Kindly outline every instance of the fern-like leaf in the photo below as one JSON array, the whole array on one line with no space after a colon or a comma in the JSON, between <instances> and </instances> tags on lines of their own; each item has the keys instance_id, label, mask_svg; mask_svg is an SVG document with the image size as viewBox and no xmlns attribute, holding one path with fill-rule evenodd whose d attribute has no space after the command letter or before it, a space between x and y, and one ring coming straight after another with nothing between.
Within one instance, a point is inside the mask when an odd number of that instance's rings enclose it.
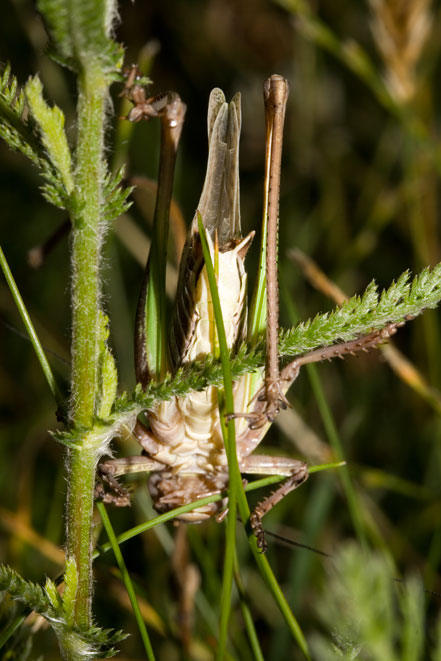
<instances>
[{"instance_id":1,"label":"fern-like leaf","mask_svg":"<svg viewBox=\"0 0 441 661\"><path fill-rule=\"evenodd\" d=\"M24 91L19 88L17 80L11 73L9 63L5 68L0 78L0 135L11 148L24 154L39 170L45 181L42 190L43 196L52 204L62 209L67 207L67 195L65 185L59 172L54 166L43 145L38 138L37 128L33 118L29 116L29 110L27 106Z\"/></svg>"},{"instance_id":2,"label":"fern-like leaf","mask_svg":"<svg viewBox=\"0 0 441 661\"><path fill-rule=\"evenodd\" d=\"M114 645L124 639L125 635L118 631L102 629L93 625L86 629L72 626L72 616L77 585L77 574L75 565L72 561L67 563L65 578L65 594L60 595L53 581L48 579L44 588L35 583L25 580L14 570L7 566L0 565L0 590L6 591L12 599L23 603L29 609L38 613L49 621L58 639L64 657L76 661L94 658L106 658L116 655Z\"/></svg>"},{"instance_id":3,"label":"fern-like leaf","mask_svg":"<svg viewBox=\"0 0 441 661\"><path fill-rule=\"evenodd\" d=\"M125 168L123 165L118 172L113 175L109 173L106 177L103 188L104 198L104 208L103 215L107 223L110 224L130 208L131 204L128 198L134 187L124 187L123 183L125 172Z\"/></svg>"},{"instance_id":4,"label":"fern-like leaf","mask_svg":"<svg viewBox=\"0 0 441 661\"><path fill-rule=\"evenodd\" d=\"M332 344L338 341L348 341L374 330L382 329L389 323L398 323L407 321L419 315L424 309L436 307L441 299L441 264L437 264L432 270L426 268L410 282L410 274L406 271L386 290L379 295L375 282L370 283L361 298L355 296L331 312L317 315L312 321L302 322L294 328L281 333L279 346L281 355L294 355Z\"/></svg>"},{"instance_id":5,"label":"fern-like leaf","mask_svg":"<svg viewBox=\"0 0 441 661\"><path fill-rule=\"evenodd\" d=\"M37 584L22 578L16 571L9 567L4 565L0 565L0 590L4 590L8 592L11 597L15 600L20 601L32 610L52 617L54 613L49 599L42 587Z\"/></svg>"},{"instance_id":6,"label":"fern-like leaf","mask_svg":"<svg viewBox=\"0 0 441 661\"><path fill-rule=\"evenodd\" d=\"M319 314L313 319L300 323L291 329L281 331L279 339L279 352L282 357L294 357L322 347L354 339L385 327L390 323L403 323L421 314L424 309L436 307L441 299L441 263L431 269L425 269L411 281L407 271L379 295L375 282L370 283L361 297L355 296L333 311ZM219 362L208 356L203 362L189 364L179 370L173 377L169 375L160 383L151 383L144 391L139 385L130 395L124 394L117 398L113 409L115 418L145 408L151 408L154 402L167 400L174 396L184 396L194 390L202 390L210 385L219 386L222 382L222 370ZM230 359L233 380L237 380L243 374L252 372L264 366L264 338L250 349L242 347L238 353Z\"/></svg>"},{"instance_id":7,"label":"fern-like leaf","mask_svg":"<svg viewBox=\"0 0 441 661\"><path fill-rule=\"evenodd\" d=\"M0 78L0 135L12 149L19 151L28 157L35 165L39 166L42 155L41 148L32 129L27 122L27 113L24 92L19 88L17 80L12 74L10 65L7 64Z\"/></svg>"}]
</instances>

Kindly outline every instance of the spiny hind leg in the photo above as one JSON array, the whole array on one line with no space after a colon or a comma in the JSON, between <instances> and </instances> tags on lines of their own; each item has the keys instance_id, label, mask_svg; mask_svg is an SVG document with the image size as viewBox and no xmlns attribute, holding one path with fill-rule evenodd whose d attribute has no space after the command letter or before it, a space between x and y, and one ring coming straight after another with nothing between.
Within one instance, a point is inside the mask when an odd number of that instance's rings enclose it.
<instances>
[{"instance_id":1,"label":"spiny hind leg","mask_svg":"<svg viewBox=\"0 0 441 661\"><path fill-rule=\"evenodd\" d=\"M298 375L301 367L306 364L337 358L342 358L347 355L355 355L359 352L365 352L378 347L396 333L398 328L402 326L405 322L389 323L383 328L349 341L340 343L317 349L296 358L281 370L279 379L270 385L272 392L271 397L267 396L268 386L266 382L254 399L253 410L247 413L237 413L230 415L230 419L243 417L249 421L249 429L258 430L272 422L279 411L286 408L288 404L284 394L289 388ZM284 401L278 397L278 392L283 395Z\"/></svg>"}]
</instances>

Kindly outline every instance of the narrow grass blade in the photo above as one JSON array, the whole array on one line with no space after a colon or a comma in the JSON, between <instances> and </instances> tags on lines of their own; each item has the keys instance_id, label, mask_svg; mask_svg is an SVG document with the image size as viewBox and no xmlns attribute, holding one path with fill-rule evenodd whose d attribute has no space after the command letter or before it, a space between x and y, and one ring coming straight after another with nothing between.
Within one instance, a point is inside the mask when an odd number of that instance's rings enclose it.
<instances>
[{"instance_id":1,"label":"narrow grass blade","mask_svg":"<svg viewBox=\"0 0 441 661\"><path fill-rule=\"evenodd\" d=\"M221 660L225 657L227 633L231 607L231 598L235 552L236 516L238 491L242 483L237 458L235 436L235 425L234 420L229 420L227 424L222 424L223 429L226 425L226 437L224 435L229 471L229 489L228 512L226 532L226 543L224 563L219 637L217 653L217 659ZM198 220L198 225L211 296L219 346L220 357L222 365L224 383L225 413L230 414L234 413L234 402L232 386L232 378L230 366L230 353L228 348L216 278L204 227L200 214Z\"/></svg>"},{"instance_id":2,"label":"narrow grass blade","mask_svg":"<svg viewBox=\"0 0 441 661\"><path fill-rule=\"evenodd\" d=\"M235 559L234 573L235 583L239 594L241 610L253 655L254 659L257 661L264 661L264 657L260 646L251 611L249 605L245 589L240 575L237 555Z\"/></svg>"},{"instance_id":3,"label":"narrow grass blade","mask_svg":"<svg viewBox=\"0 0 441 661\"><path fill-rule=\"evenodd\" d=\"M103 503L98 502L97 507L110 542L128 594L133 610L144 646L149 661L155 661L155 657L144 621L142 616L133 585L128 572L114 532L106 510Z\"/></svg>"},{"instance_id":4,"label":"narrow grass blade","mask_svg":"<svg viewBox=\"0 0 441 661\"><path fill-rule=\"evenodd\" d=\"M223 493L205 497L181 507L174 509L157 516L153 519L144 522L120 534L117 538L118 545L159 525L163 524L180 516L196 508L201 507L210 503L217 502L225 498L228 494ZM249 483L245 488L246 492L266 487L277 483L286 478L282 476L269 476ZM111 543L106 543L94 552L93 558L95 559L111 549Z\"/></svg>"},{"instance_id":5,"label":"narrow grass blade","mask_svg":"<svg viewBox=\"0 0 441 661\"><path fill-rule=\"evenodd\" d=\"M226 409L227 413L234 411L234 405L230 365L230 359L225 336L221 339L223 324L218 321L222 319L222 314L218 295L213 266L211 262L208 245L204 233L204 229L201 218L199 218L199 228L210 287L218 332L220 349L224 378ZM251 547L259 567L294 637L306 658L310 658L306 640L289 606L265 556L259 552L254 534L249 530L249 538ZM249 521L250 512L243 487L236 454L234 431L234 423L230 432L232 420L228 424L228 441L227 452L230 475L229 502L229 519L233 518L231 507L231 492L233 480L235 481L233 495L238 501L241 518L245 522ZM233 557L228 556L232 571L234 559L234 542L230 541ZM226 564L227 562L227 549L230 553L227 527ZM220 655L222 639L219 640L218 659L222 658ZM225 625L221 614L221 624ZM229 587L231 596L231 583ZM225 608L229 607L229 602Z\"/></svg>"},{"instance_id":6,"label":"narrow grass blade","mask_svg":"<svg viewBox=\"0 0 441 661\"><path fill-rule=\"evenodd\" d=\"M2 248L0 246L0 264L6 280L25 327L38 359L41 367L53 396L60 409L64 408L64 398L58 386L35 329L23 300L8 264Z\"/></svg>"},{"instance_id":7,"label":"narrow grass blade","mask_svg":"<svg viewBox=\"0 0 441 661\"><path fill-rule=\"evenodd\" d=\"M7 642L11 637L19 628L27 617L27 614L22 614L17 616L13 621L0 632L0 650L5 646Z\"/></svg>"}]
</instances>

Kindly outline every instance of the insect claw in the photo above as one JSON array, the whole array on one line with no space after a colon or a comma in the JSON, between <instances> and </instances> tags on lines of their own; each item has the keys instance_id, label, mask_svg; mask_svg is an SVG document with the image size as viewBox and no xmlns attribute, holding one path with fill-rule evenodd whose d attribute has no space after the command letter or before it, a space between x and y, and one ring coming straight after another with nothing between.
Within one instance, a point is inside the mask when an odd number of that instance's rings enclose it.
<instances>
[{"instance_id":1,"label":"insect claw","mask_svg":"<svg viewBox=\"0 0 441 661\"><path fill-rule=\"evenodd\" d=\"M266 541L263 527L261 517L256 510L250 515L250 524L254 534L256 538L256 542L260 553L265 553L268 547Z\"/></svg>"},{"instance_id":2,"label":"insect claw","mask_svg":"<svg viewBox=\"0 0 441 661\"><path fill-rule=\"evenodd\" d=\"M260 429L268 422L272 422L273 420L266 415L264 414L259 416L258 416L255 421L249 424L249 429L252 430L256 430Z\"/></svg>"},{"instance_id":3,"label":"insect claw","mask_svg":"<svg viewBox=\"0 0 441 661\"><path fill-rule=\"evenodd\" d=\"M225 519L228 514L229 510L229 508L227 507L224 509L215 516L215 519L217 523L222 523Z\"/></svg>"},{"instance_id":4,"label":"insect claw","mask_svg":"<svg viewBox=\"0 0 441 661\"><path fill-rule=\"evenodd\" d=\"M116 477L103 465L99 467L99 471L102 481L96 483L94 494L96 499L99 499L106 504L112 504L118 507L124 507L131 506L130 489L121 486ZM103 482L106 482L112 491L106 492L104 488Z\"/></svg>"}]
</instances>

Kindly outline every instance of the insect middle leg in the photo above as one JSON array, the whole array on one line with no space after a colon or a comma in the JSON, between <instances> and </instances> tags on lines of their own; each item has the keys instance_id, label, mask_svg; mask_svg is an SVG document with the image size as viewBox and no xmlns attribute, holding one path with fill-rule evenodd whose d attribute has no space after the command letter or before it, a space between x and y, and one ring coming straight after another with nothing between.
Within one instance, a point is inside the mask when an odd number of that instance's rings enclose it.
<instances>
[{"instance_id":1,"label":"insect middle leg","mask_svg":"<svg viewBox=\"0 0 441 661\"><path fill-rule=\"evenodd\" d=\"M294 459L282 457L274 457L266 455L252 455L243 459L239 464L241 473L272 475L286 475L287 479L267 497L257 504L250 516L250 525L257 539L258 548L264 553L267 548L262 521L262 517L268 512L289 493L305 482L308 477L308 469L304 462Z\"/></svg>"},{"instance_id":2,"label":"insect middle leg","mask_svg":"<svg viewBox=\"0 0 441 661\"><path fill-rule=\"evenodd\" d=\"M100 499L107 504L113 504L119 507L125 507L130 505L130 490L122 486L117 479L118 476L139 472L148 473L152 471L161 471L165 468L164 464L144 455L137 455L116 459L110 459L99 464L98 471L101 481L97 482L95 489L95 497ZM111 491L105 491L103 483L109 485Z\"/></svg>"}]
</instances>

